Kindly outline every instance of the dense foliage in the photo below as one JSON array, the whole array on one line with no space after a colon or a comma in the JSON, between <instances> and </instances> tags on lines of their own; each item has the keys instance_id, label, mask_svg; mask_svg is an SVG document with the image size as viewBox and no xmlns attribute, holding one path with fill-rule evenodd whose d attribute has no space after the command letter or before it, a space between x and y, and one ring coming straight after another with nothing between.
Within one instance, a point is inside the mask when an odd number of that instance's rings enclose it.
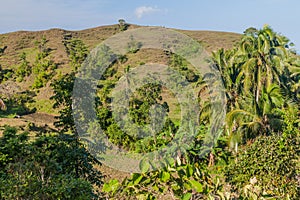
<instances>
[{"instance_id":1,"label":"dense foliage","mask_svg":"<svg viewBox=\"0 0 300 200\"><path fill-rule=\"evenodd\" d=\"M11 77L1 70L0 75L1 81L11 78L21 81L33 76L32 89L43 88L52 78L51 85L53 93L54 108L59 110L56 124L57 131L39 131L34 135L30 132L23 132L11 127L6 127L0 139L0 199L148 199L180 199L184 200L203 199L300 199L300 122L299 118L300 60L288 39L272 30L268 25L259 30L252 28L247 29L240 41L232 49L215 51L209 61L211 68L219 74L225 90L226 106L226 118L221 135L206 155L200 155L206 134L211 129L210 124L213 103L209 101L214 97L205 81L209 78L211 80L218 80L217 74L198 74L185 59L166 51L165 53L169 60L169 66L180 73L194 88L199 98L201 126L195 132L196 138L190 143L194 145L183 153L178 149L174 150L174 159L163 160L164 168L151 171L149 163L142 161L140 165L141 173L134 173L123 180L112 179L103 183L103 178L97 167L101 164L92 157L76 131L72 110L74 80L77 71L88 55L88 49L82 41L67 34L63 42L70 60L71 72L63 75L55 75L56 64L51 60L51 49L47 48L46 37L36 42L38 52L33 64L29 63L25 53L21 54L15 77ZM101 46L104 50L98 58L108 62L115 59L97 83L96 102L97 121L111 143L127 151L138 153L150 152L167 145L176 137L176 133L181 124L171 113L180 107L171 102L176 97L164 98L165 93L169 91L159 83L148 83L131 94L129 101L129 116L132 123L142 126L153 124L150 119L151 111L155 105L165 110L164 123L159 132L152 137L139 137L134 128L129 128L130 134L125 133L113 117L112 102L112 91L122 76L127 77L131 68L140 67L127 65L128 58L139 52L143 44L130 37L127 47L128 55L112 55L108 46ZM7 107L8 111L0 111L0 114L7 112L13 108L23 109L24 113L34 112L25 106L32 98L29 92L12 98L5 98L1 105L3 109ZM119 22L119 31L126 31L128 26L122 18ZM129 79L125 79L125 83L129 83ZM94 71L88 71L92 76Z\"/></svg>"},{"instance_id":2,"label":"dense foliage","mask_svg":"<svg viewBox=\"0 0 300 200\"><path fill-rule=\"evenodd\" d=\"M37 137L33 140L28 132L18 133L16 128L6 127L0 140L0 199L69 199L73 198L84 199L91 199L95 196L91 182L99 185L101 180L101 176L100 172L96 171L93 166L95 162L85 149L81 146L75 145L73 136L64 134L51 133Z\"/></svg>"},{"instance_id":3,"label":"dense foliage","mask_svg":"<svg viewBox=\"0 0 300 200\"><path fill-rule=\"evenodd\" d=\"M110 193L114 199L118 195L130 197L134 196L139 199L156 199L162 194L168 194L173 198L177 197L181 199L210 198L230 199L234 198L249 199L267 198L286 199L299 199L299 193L299 121L299 61L287 38L274 32L268 25L261 30L247 29L241 41L232 49L226 50L222 49L214 53L210 65L219 72L226 91L227 109L226 124L223 138L234 151L227 149L220 140L217 146L213 149L207 158L197 160L197 153L188 155L188 159L179 157L165 168L157 171L138 174L133 174L132 177L120 183L115 180L105 184L103 190ZM200 102L202 110L201 114L202 120L210 114L210 103L204 97ZM200 97L204 96L208 89L201 77L199 81L201 88L199 93ZM184 70L184 64L174 56L170 63L179 63L178 71ZM211 181L216 175L224 176L227 182ZM214 79L215 74L204 74L210 78ZM202 142L200 130L197 144ZM197 170L205 175L201 176L194 174ZM197 148L193 147L190 151L197 152ZM203 124L207 127L207 123L203 120ZM240 144L242 149L237 149Z\"/></svg>"}]
</instances>

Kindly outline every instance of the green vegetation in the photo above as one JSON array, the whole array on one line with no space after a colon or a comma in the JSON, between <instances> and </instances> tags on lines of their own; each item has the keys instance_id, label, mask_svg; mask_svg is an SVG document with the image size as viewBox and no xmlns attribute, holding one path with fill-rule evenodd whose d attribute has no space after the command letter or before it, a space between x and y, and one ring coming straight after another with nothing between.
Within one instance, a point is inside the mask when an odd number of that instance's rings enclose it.
<instances>
[{"instance_id":1,"label":"green vegetation","mask_svg":"<svg viewBox=\"0 0 300 200\"><path fill-rule=\"evenodd\" d=\"M35 108L30 109L27 105L29 103L33 103L33 99L34 93L27 91L25 91L25 92L12 95L8 98L1 98L4 100L6 107L6 109L0 110L0 114L1 118L6 118L4 117L13 118L17 116L31 113L35 111Z\"/></svg>"},{"instance_id":2,"label":"green vegetation","mask_svg":"<svg viewBox=\"0 0 300 200\"><path fill-rule=\"evenodd\" d=\"M128 29L129 25L129 23L128 25L124 19L120 19L118 20L119 24L119 29L120 31L124 31Z\"/></svg>"},{"instance_id":3,"label":"green vegetation","mask_svg":"<svg viewBox=\"0 0 300 200\"><path fill-rule=\"evenodd\" d=\"M222 81L226 90L227 112L225 130L222 137L207 158L198 159L199 149L204 139L204 133L208 131L209 127L204 119L203 124L204 129L198 133L194 146L186 157L177 157L177 160L165 163L166 168L151 172L147 172L148 167L141 166L144 172L140 174L135 174L121 182L114 180L104 184L103 191L108 193L108 197L113 198L130 197L134 196L139 199L155 199L161 195L169 195L173 198L186 199L196 198L207 199L231 199L237 197L241 199L298 199L300 194L299 177L299 162L300 158L299 145L299 101L298 97L299 81L299 73L298 59L294 51L289 49L290 45L288 39L274 32L270 27L266 26L261 30L252 29L246 31L241 41L232 49L227 50L221 49L213 53L211 66L220 72ZM171 67L174 62L179 71L186 71L185 64L175 56L171 59ZM210 102L203 98L202 104L201 118L209 113ZM200 97L205 95L209 90L200 78ZM205 74L204 77L208 76L214 80L215 74ZM232 189L227 188L228 183ZM237 145L241 146L240 151Z\"/></svg>"},{"instance_id":4,"label":"green vegetation","mask_svg":"<svg viewBox=\"0 0 300 200\"><path fill-rule=\"evenodd\" d=\"M34 82L32 86L33 89L38 89L46 85L50 79L54 76L55 71L54 71L57 67L53 60L52 60L48 57L49 55L50 49L46 47L47 40L44 36L41 41L35 41L39 48L39 51L37 55L33 66L32 71L35 76Z\"/></svg>"},{"instance_id":5,"label":"green vegetation","mask_svg":"<svg viewBox=\"0 0 300 200\"><path fill-rule=\"evenodd\" d=\"M131 53L135 53L142 47L142 43L135 40L133 36L131 35L130 39L129 37L130 40L127 45L127 51Z\"/></svg>"},{"instance_id":6,"label":"green vegetation","mask_svg":"<svg viewBox=\"0 0 300 200\"><path fill-rule=\"evenodd\" d=\"M103 177L99 162L87 151L87 144L79 137L73 117L74 100L90 102L89 96L84 99L73 99L73 89L76 73L88 55L88 45L73 33L65 34L63 42L70 70L66 73L57 74L57 68L63 71L52 56L53 52L46 37L36 40L35 45L37 50L36 59L29 61L26 53L21 53L15 76L9 75L9 67L0 71L0 83L28 84L28 91L11 94L0 93L0 114L1 120L38 111L51 112L55 111L58 115L54 128L28 126L18 128L7 126L2 127L0 135L0 199L171 199L191 200L198 199L248 199L252 200L265 199L300 199L300 193L300 98L300 59L287 38L273 31L268 25L259 30L252 28L247 29L238 43L231 48L215 50L209 61L210 67L219 74L223 85L226 101L226 119L220 136L206 155L201 156L207 133L213 129L210 125L211 117L214 95L207 84L207 80L214 81L220 80L217 74L200 74L184 59L169 52L163 52L166 63L188 81L196 91L200 108L200 127L194 131L196 136L192 142L193 146L184 152L179 148L173 149L174 159L162 160L163 168L156 169L153 163L143 160L140 164L141 173L134 173L121 180L115 178L112 173L107 177ZM178 136L176 131L180 129L180 123L174 115L180 113L180 108L173 94L159 82L152 82L148 76L148 83L137 89L129 96L129 104L128 115L133 124L143 127L148 124L151 130L159 130L149 137L140 134L135 126L126 126L122 129L114 116L111 103L114 98L112 92L121 77L125 77L124 84L129 85L130 70L146 62L140 58L137 63L130 60L136 55L145 55L140 42L131 37L127 45L128 55L112 55L108 46L102 45L102 54L98 56L104 64L114 61L96 84L97 90L95 98L97 122L110 141L119 148L135 153L147 153L166 146ZM51 86L51 98L34 98ZM128 27L124 20L119 20L118 31L125 31ZM86 72L93 76L99 68L96 62L94 68ZM80 117L85 118L93 111L85 110ZM160 115L150 120L154 108ZM95 124L84 124L94 130ZM156 126L163 120L162 126Z\"/></svg>"},{"instance_id":7,"label":"green vegetation","mask_svg":"<svg viewBox=\"0 0 300 200\"><path fill-rule=\"evenodd\" d=\"M24 78L25 77L29 76L31 73L31 68L28 61L27 62L26 53L23 52L20 56L21 62L21 63L18 67L16 71L17 80L18 82L22 82Z\"/></svg>"},{"instance_id":8,"label":"green vegetation","mask_svg":"<svg viewBox=\"0 0 300 200\"><path fill-rule=\"evenodd\" d=\"M35 99L34 101L27 103L26 104L29 109L41 112L50 114L54 114L57 115L58 113L58 111L54 108L53 107L54 101L50 99Z\"/></svg>"},{"instance_id":9,"label":"green vegetation","mask_svg":"<svg viewBox=\"0 0 300 200\"><path fill-rule=\"evenodd\" d=\"M100 184L101 174L93 169L93 165L94 161L82 146L75 145L73 136L65 134L51 133L39 136L33 140L29 137L28 133L17 133L17 128L6 127L0 140L0 147L1 151L0 156L0 195L1 199L69 199L73 198L86 199L92 199L95 195L90 182Z\"/></svg>"},{"instance_id":10,"label":"green vegetation","mask_svg":"<svg viewBox=\"0 0 300 200\"><path fill-rule=\"evenodd\" d=\"M78 39L67 38L64 42L65 47L71 61L71 63L72 69L76 71L80 66L83 61L84 61L88 54L88 50L84 43L80 40Z\"/></svg>"}]
</instances>

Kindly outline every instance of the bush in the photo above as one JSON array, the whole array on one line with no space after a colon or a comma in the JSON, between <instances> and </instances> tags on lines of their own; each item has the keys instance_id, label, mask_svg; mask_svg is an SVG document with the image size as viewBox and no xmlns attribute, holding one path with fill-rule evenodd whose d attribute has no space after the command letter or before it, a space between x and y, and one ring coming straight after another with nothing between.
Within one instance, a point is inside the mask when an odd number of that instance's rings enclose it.
<instances>
[{"instance_id":1,"label":"bush","mask_svg":"<svg viewBox=\"0 0 300 200\"><path fill-rule=\"evenodd\" d=\"M30 75L31 73L31 65L30 67L29 63L26 58L26 54L23 52L20 56L21 62L18 67L16 71L16 73L17 79L15 79L19 82L23 81L24 77L26 77Z\"/></svg>"},{"instance_id":2,"label":"bush","mask_svg":"<svg viewBox=\"0 0 300 200\"><path fill-rule=\"evenodd\" d=\"M225 173L229 182L233 185L236 192L243 193L242 188L249 184L249 181L255 179L257 180L256 186L262 189L261 193L267 196L279 197L281 199L285 198L298 199L300 198L300 187L297 181L297 175L299 175L299 166L297 166L300 156L300 141L299 134L293 133L286 133L282 135L260 136L252 145L247 147L243 152L238 155L235 162L229 165Z\"/></svg>"},{"instance_id":3,"label":"bush","mask_svg":"<svg viewBox=\"0 0 300 200\"><path fill-rule=\"evenodd\" d=\"M28 133L18 133L16 128L6 127L0 140L0 199L91 199L97 194L93 189L93 185L101 186L101 177L100 172L93 168L93 164L95 164L90 156L80 143L78 143L75 137L65 134L57 134L53 133L37 137L33 140L28 135Z\"/></svg>"},{"instance_id":4,"label":"bush","mask_svg":"<svg viewBox=\"0 0 300 200\"><path fill-rule=\"evenodd\" d=\"M30 109L28 106L28 103L32 103L34 102L33 98L35 95L34 93L27 91L23 91L25 92L15 94L10 96L9 98L7 97L1 97L5 103L7 109L3 111L0 110L0 117L6 117L18 115L23 115L35 112L35 110L34 108Z\"/></svg>"}]
</instances>

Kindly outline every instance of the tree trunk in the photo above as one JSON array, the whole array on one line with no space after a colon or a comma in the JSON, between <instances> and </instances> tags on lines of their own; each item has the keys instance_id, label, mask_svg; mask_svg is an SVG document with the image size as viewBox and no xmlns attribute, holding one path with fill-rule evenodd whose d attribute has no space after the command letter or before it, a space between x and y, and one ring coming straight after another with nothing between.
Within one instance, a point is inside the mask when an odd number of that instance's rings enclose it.
<instances>
[{"instance_id":1,"label":"tree trunk","mask_svg":"<svg viewBox=\"0 0 300 200\"><path fill-rule=\"evenodd\" d=\"M212 152L210 152L209 157L209 164L208 165L209 167L214 166L214 156Z\"/></svg>"},{"instance_id":2,"label":"tree trunk","mask_svg":"<svg viewBox=\"0 0 300 200\"><path fill-rule=\"evenodd\" d=\"M2 110L6 110L7 109L5 104L1 98L0 101L0 109Z\"/></svg>"}]
</instances>

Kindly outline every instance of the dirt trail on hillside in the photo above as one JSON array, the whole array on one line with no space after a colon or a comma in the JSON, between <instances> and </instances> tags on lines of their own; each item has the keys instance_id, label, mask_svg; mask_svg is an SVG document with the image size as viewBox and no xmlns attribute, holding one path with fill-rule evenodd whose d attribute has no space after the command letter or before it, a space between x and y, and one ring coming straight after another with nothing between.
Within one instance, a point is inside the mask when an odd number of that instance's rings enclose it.
<instances>
[{"instance_id":1,"label":"dirt trail on hillside","mask_svg":"<svg viewBox=\"0 0 300 200\"><path fill-rule=\"evenodd\" d=\"M57 121L57 120L54 115L51 115L46 113L42 113L36 112L38 113L34 113L27 115L20 116L19 118L0 118L0 126L5 126L5 125L21 127L28 125L28 123L32 123L36 125L36 126L43 127L45 126L51 128L51 129L55 129L54 122Z\"/></svg>"}]
</instances>

